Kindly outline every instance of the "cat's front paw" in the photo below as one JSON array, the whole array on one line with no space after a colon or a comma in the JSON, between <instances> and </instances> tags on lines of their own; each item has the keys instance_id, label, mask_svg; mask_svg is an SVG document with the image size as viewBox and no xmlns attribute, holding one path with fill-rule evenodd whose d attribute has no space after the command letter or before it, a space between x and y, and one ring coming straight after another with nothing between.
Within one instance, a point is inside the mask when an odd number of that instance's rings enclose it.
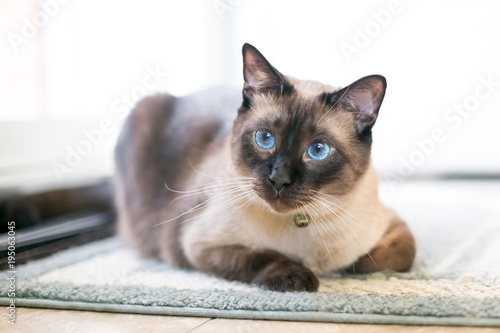
<instances>
[{"instance_id":1,"label":"cat's front paw","mask_svg":"<svg viewBox=\"0 0 500 333\"><path fill-rule=\"evenodd\" d=\"M318 290L319 282L314 273L307 268L295 262L275 262L266 267L253 279L252 283L257 285L263 289L275 291L306 291L313 292Z\"/></svg>"}]
</instances>

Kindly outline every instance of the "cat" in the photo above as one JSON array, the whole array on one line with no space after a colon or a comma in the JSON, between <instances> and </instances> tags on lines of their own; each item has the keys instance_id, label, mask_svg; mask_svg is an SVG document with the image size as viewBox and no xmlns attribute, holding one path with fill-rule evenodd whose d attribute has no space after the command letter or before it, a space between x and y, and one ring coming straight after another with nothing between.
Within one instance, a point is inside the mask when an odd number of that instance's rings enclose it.
<instances>
[{"instance_id":1,"label":"cat","mask_svg":"<svg viewBox=\"0 0 500 333\"><path fill-rule=\"evenodd\" d=\"M119 235L144 256L156 257L171 266L202 271L225 279L241 281L274 291L318 291L318 277L333 271L348 270L365 273L382 270L409 271L415 256L415 241L407 225L378 199L377 177L370 161L372 133L386 89L386 79L378 74L364 77L341 89L313 81L305 81L281 74L253 45L245 44L242 49L244 82L242 94L229 89L211 89L180 98L165 94L146 97L136 105L125 124L116 147L116 196Z\"/></svg>"}]
</instances>

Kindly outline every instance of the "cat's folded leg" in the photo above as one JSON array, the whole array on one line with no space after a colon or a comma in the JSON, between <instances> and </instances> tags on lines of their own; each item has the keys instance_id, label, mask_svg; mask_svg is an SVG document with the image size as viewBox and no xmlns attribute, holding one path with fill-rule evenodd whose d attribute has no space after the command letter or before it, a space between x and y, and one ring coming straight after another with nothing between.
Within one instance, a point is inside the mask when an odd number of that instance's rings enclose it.
<instances>
[{"instance_id":1,"label":"cat's folded leg","mask_svg":"<svg viewBox=\"0 0 500 333\"><path fill-rule=\"evenodd\" d=\"M406 223L396 216L394 216L387 230L382 238L372 250L366 255L360 258L354 265L352 271L356 273L366 273L385 270L390 270L400 272L408 271L411 267L415 257L416 251L415 241L413 236Z\"/></svg>"},{"instance_id":2,"label":"cat's folded leg","mask_svg":"<svg viewBox=\"0 0 500 333\"><path fill-rule=\"evenodd\" d=\"M206 272L211 273L229 280L236 280L257 285L263 289L277 291L317 291L319 284L318 280L314 274L309 269L277 252L272 250L253 250L244 246L232 245L230 246L214 247L205 249L197 260L196 268Z\"/></svg>"}]
</instances>

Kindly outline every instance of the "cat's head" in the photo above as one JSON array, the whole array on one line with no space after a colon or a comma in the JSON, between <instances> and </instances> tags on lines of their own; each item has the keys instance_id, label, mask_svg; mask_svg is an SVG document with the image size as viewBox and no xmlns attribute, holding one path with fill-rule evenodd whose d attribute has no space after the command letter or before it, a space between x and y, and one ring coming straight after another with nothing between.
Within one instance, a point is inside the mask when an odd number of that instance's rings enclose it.
<instances>
[{"instance_id":1,"label":"cat's head","mask_svg":"<svg viewBox=\"0 0 500 333\"><path fill-rule=\"evenodd\" d=\"M350 191L369 167L372 138L372 128L375 123L386 89L386 79L378 74L364 77L341 89L336 88L313 81L304 81L285 76L272 66L255 47L245 43L243 47L244 79L243 100L233 127L232 140L232 158L241 176L252 177L254 190L275 212L288 212L308 204L320 193L329 195L342 196Z\"/></svg>"}]
</instances>

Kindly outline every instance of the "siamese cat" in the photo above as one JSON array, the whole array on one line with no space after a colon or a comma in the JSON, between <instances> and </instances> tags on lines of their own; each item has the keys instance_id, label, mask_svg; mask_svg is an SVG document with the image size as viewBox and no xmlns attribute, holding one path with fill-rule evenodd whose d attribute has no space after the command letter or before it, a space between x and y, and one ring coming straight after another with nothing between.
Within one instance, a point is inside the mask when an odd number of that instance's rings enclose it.
<instances>
[{"instance_id":1,"label":"siamese cat","mask_svg":"<svg viewBox=\"0 0 500 333\"><path fill-rule=\"evenodd\" d=\"M275 291L317 291L319 284L317 277L332 271L347 270L364 273L382 270L405 271L410 270L415 254L415 241L407 225L378 199L377 177L370 161L372 133L386 89L386 79L378 74L364 77L341 89L313 81L304 81L280 74L253 45L245 44L243 48L244 87L241 94L228 89L210 90L179 98L166 94L146 97L137 104L125 124L116 148L116 195L119 234L145 256L153 256L172 266L198 270L230 280L237 280Z\"/></svg>"}]
</instances>

